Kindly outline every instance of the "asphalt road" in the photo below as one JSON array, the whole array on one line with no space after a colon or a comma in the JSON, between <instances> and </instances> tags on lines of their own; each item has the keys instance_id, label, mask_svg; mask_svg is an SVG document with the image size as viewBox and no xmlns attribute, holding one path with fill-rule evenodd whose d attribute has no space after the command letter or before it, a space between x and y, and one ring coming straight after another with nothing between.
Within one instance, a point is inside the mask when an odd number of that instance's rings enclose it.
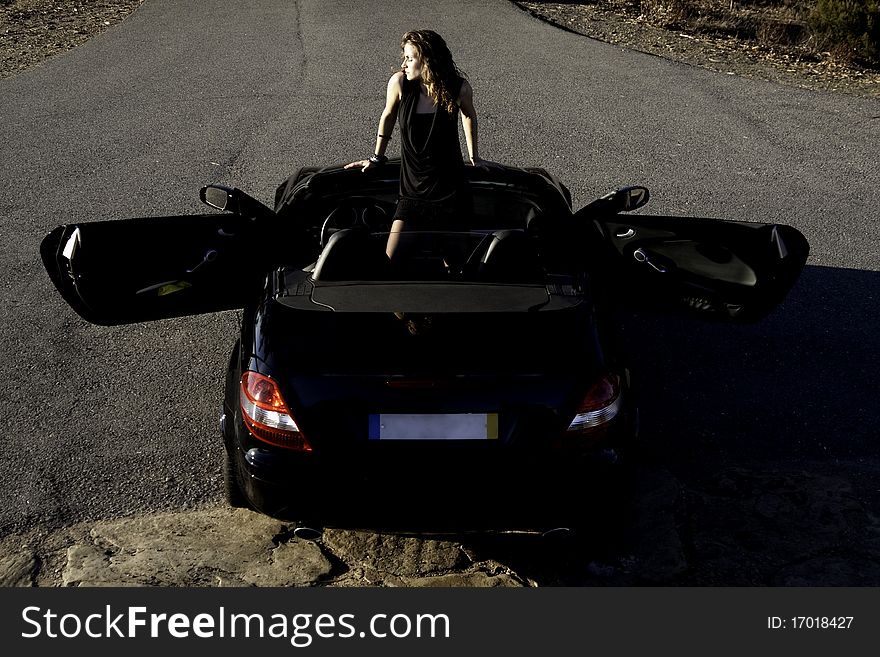
<instances>
[{"instance_id":1,"label":"asphalt road","mask_svg":"<svg viewBox=\"0 0 880 657\"><path fill-rule=\"evenodd\" d=\"M722 75L604 44L545 25L504 0L408 3L311 0L194 3L148 0L123 23L81 47L0 84L0 138L2 307L0 406L5 431L0 446L0 536L154 511L199 508L221 503L218 416L224 366L237 329L235 312L104 329L84 323L55 294L38 258L40 239L58 223L202 212L197 189L211 181L234 185L271 204L276 184L300 166L350 160L370 152L386 81L398 63L398 40L405 30L425 25L442 33L475 87L482 156L513 165L546 167L570 185L577 207L620 184L646 184L653 192L648 212L794 224L809 238L813 251L803 277L779 311L758 325L734 328L671 318L632 316L625 327L643 399L643 430L650 454L685 482L729 466L828 473L848 478L867 510L880 513L880 460L877 455L880 273L880 210L880 103Z\"/></svg>"}]
</instances>

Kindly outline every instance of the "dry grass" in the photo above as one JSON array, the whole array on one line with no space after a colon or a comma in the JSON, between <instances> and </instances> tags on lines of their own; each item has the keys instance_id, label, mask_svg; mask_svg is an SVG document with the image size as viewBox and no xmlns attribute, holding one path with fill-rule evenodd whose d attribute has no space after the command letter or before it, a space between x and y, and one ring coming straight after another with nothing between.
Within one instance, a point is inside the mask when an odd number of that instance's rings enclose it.
<instances>
[{"instance_id":1,"label":"dry grass","mask_svg":"<svg viewBox=\"0 0 880 657\"><path fill-rule=\"evenodd\" d=\"M619 13L663 28L710 36L729 38L787 52L803 60L832 57L841 63L880 69L880 2L876 0L594 0L596 5L611 7Z\"/></svg>"}]
</instances>

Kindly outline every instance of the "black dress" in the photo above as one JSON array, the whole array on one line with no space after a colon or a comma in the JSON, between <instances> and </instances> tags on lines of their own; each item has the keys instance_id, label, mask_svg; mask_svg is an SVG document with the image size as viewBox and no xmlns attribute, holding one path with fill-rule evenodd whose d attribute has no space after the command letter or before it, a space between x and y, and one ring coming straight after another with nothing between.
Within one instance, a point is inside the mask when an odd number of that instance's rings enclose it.
<instances>
[{"instance_id":1,"label":"black dress","mask_svg":"<svg viewBox=\"0 0 880 657\"><path fill-rule=\"evenodd\" d=\"M459 140L457 111L450 113L438 105L429 113L417 113L421 84L419 80L409 81L404 77L402 99L399 114L401 149L400 195L394 219L406 220L408 228L436 229L441 228L451 229L466 223L466 215L471 205ZM459 95L463 79L459 79L452 91L455 96Z\"/></svg>"}]
</instances>

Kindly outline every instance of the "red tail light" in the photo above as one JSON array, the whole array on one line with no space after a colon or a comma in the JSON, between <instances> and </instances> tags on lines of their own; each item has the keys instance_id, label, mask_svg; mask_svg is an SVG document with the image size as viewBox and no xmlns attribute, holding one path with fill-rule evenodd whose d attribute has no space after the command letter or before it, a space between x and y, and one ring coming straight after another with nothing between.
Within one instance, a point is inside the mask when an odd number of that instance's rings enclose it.
<instances>
[{"instance_id":1,"label":"red tail light","mask_svg":"<svg viewBox=\"0 0 880 657\"><path fill-rule=\"evenodd\" d=\"M250 432L257 438L263 441L280 447L302 451L312 451L311 447L299 428L284 400L275 381L269 377L248 370L242 375L240 389L240 401L243 419Z\"/></svg>"},{"instance_id":2,"label":"red tail light","mask_svg":"<svg viewBox=\"0 0 880 657\"><path fill-rule=\"evenodd\" d=\"M622 406L620 379L616 374L608 373L592 386L585 396L565 433L566 436L577 436L591 433L605 426L619 414Z\"/></svg>"}]
</instances>

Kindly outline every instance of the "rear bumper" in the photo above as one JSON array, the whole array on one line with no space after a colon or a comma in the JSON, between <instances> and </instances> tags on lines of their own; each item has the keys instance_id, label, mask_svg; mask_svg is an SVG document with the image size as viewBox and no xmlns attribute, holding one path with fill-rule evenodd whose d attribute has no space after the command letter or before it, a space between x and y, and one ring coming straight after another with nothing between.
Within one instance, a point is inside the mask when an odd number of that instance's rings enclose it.
<instances>
[{"instance_id":1,"label":"rear bumper","mask_svg":"<svg viewBox=\"0 0 880 657\"><path fill-rule=\"evenodd\" d=\"M239 474L240 487L254 509L272 517L301 521L314 526L327 525L369 527L423 524L433 530L548 529L577 523L589 505L612 498L619 474L626 465L619 452L609 447L556 449L518 449L504 446L431 444L405 445L370 445L350 455L289 452L268 446L249 447L247 441L236 440L234 445L227 444ZM621 439L626 427L621 421L614 437Z\"/></svg>"}]
</instances>

